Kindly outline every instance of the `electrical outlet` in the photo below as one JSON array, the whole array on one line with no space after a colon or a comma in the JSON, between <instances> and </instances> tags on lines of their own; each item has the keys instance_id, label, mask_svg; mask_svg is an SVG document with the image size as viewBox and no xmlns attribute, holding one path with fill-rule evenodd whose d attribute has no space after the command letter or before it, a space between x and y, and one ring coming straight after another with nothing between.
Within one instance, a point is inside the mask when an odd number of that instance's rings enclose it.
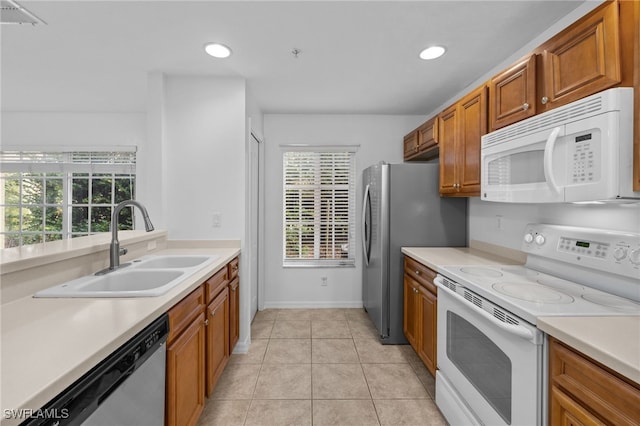
<instances>
[{"instance_id":1,"label":"electrical outlet","mask_svg":"<svg viewBox=\"0 0 640 426\"><path fill-rule=\"evenodd\" d=\"M216 211L212 213L212 227L215 228L220 228L221 226L221 213Z\"/></svg>"},{"instance_id":2,"label":"electrical outlet","mask_svg":"<svg viewBox=\"0 0 640 426\"><path fill-rule=\"evenodd\" d=\"M327 284L328 278L326 277L321 277L321 286L327 286Z\"/></svg>"}]
</instances>

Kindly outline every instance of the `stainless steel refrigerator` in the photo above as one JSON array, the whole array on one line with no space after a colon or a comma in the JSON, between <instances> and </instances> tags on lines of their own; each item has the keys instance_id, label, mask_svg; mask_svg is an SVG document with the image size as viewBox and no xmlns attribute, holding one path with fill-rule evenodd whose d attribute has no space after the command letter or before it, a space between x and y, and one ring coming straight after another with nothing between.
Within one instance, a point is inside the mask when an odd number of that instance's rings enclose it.
<instances>
[{"instance_id":1,"label":"stainless steel refrigerator","mask_svg":"<svg viewBox=\"0 0 640 426\"><path fill-rule=\"evenodd\" d=\"M467 198L440 198L439 193L439 167L438 163L388 164L382 162L363 170L364 196L362 210L362 245L364 257L363 268L363 305L378 330L382 344L407 344L403 331L403 258L401 247L428 247L467 246Z\"/></svg>"}]
</instances>

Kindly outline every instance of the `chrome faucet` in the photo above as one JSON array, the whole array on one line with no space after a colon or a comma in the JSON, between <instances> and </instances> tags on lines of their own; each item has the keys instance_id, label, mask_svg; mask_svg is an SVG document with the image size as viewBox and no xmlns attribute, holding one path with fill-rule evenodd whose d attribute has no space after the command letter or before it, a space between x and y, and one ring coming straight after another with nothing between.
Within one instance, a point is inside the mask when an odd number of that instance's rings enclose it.
<instances>
[{"instance_id":1,"label":"chrome faucet","mask_svg":"<svg viewBox=\"0 0 640 426\"><path fill-rule=\"evenodd\" d=\"M97 272L96 275L102 275L116 270L127 265L120 265L120 259L121 252L118 237L118 230L119 214L123 208L130 205L138 207L142 214L146 231L149 232L154 230L154 226L151 222L146 209L142 204L134 200L127 200L120 203L114 208L112 216L111 225L112 239L110 245L110 264L109 268ZM121 254L126 254L126 250Z\"/></svg>"}]
</instances>

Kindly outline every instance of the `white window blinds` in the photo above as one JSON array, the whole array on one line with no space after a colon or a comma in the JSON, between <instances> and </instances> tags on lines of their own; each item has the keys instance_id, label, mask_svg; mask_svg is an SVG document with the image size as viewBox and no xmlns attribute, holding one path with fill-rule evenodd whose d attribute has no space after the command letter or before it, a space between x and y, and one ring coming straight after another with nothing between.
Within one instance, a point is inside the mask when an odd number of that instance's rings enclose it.
<instances>
[{"instance_id":1,"label":"white window blinds","mask_svg":"<svg viewBox=\"0 0 640 426\"><path fill-rule=\"evenodd\" d=\"M334 152L286 151L283 160L283 241L283 266L351 266L355 264L355 153L342 151Z\"/></svg>"}]
</instances>

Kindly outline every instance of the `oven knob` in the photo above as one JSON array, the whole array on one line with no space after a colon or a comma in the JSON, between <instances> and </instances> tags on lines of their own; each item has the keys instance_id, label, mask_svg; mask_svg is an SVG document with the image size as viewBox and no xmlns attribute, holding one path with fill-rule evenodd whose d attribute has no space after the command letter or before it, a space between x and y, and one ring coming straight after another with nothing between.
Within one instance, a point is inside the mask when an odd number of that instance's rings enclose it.
<instances>
[{"instance_id":1,"label":"oven knob","mask_svg":"<svg viewBox=\"0 0 640 426\"><path fill-rule=\"evenodd\" d=\"M631 262L634 264L639 265L640 263L640 248L638 249L636 249L631 252L629 257Z\"/></svg>"},{"instance_id":2,"label":"oven knob","mask_svg":"<svg viewBox=\"0 0 640 426\"><path fill-rule=\"evenodd\" d=\"M614 250L613 255L615 259L615 260L619 261L624 259L627 255L627 249L622 247L618 247Z\"/></svg>"},{"instance_id":3,"label":"oven knob","mask_svg":"<svg viewBox=\"0 0 640 426\"><path fill-rule=\"evenodd\" d=\"M545 242L546 241L544 236L542 235L537 235L535 238L535 243L540 246L544 244Z\"/></svg>"},{"instance_id":4,"label":"oven knob","mask_svg":"<svg viewBox=\"0 0 640 426\"><path fill-rule=\"evenodd\" d=\"M524 237L524 241L527 243L529 243L533 242L534 238L532 234L531 233L527 233Z\"/></svg>"}]
</instances>

